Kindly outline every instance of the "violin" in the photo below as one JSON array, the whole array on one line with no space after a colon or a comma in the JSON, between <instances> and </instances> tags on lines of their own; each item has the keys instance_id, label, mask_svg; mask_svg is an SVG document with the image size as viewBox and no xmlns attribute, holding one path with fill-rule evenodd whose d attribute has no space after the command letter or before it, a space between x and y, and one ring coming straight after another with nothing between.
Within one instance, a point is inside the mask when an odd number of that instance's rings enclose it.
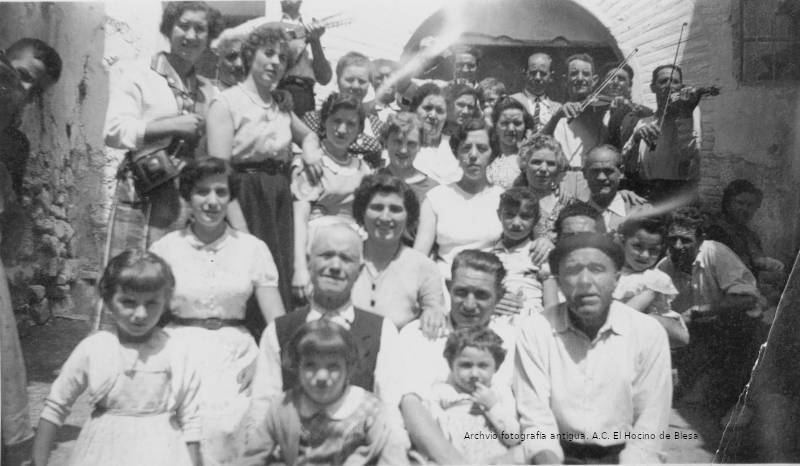
<instances>
[{"instance_id":1,"label":"violin","mask_svg":"<svg viewBox=\"0 0 800 466\"><path fill-rule=\"evenodd\" d=\"M713 85L694 88L694 93L696 97L696 101L686 99L682 99L681 91L671 92L666 107L666 113L672 114L679 111L692 111L702 97L707 96L719 96L721 88ZM684 89L691 86L683 86L682 89Z\"/></svg>"}]
</instances>

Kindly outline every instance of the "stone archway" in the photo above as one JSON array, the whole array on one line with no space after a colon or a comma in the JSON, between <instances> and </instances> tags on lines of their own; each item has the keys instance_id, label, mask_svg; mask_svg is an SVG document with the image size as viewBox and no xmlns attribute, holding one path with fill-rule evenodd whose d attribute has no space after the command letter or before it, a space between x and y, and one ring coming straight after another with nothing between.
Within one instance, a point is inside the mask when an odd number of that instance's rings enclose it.
<instances>
[{"instance_id":1,"label":"stone archway","mask_svg":"<svg viewBox=\"0 0 800 466\"><path fill-rule=\"evenodd\" d=\"M532 52L546 52L554 58L553 70L557 78L565 73L564 60L574 53L589 53L595 60L598 67L604 63L621 59L622 55L615 39L599 20L576 2L559 0L496 0L491 2L468 0L455 5L450 5L435 12L418 26L404 47L404 56L412 55L418 49L419 42L426 37L438 37L451 34L453 29L458 29L456 43L474 46L482 51L483 58L478 70L479 78L491 76L502 80L510 91L521 89L524 84L524 70L527 58ZM446 65L438 67L423 77L429 78L452 79L452 69ZM561 89L552 89L551 95L558 99Z\"/></svg>"}]
</instances>

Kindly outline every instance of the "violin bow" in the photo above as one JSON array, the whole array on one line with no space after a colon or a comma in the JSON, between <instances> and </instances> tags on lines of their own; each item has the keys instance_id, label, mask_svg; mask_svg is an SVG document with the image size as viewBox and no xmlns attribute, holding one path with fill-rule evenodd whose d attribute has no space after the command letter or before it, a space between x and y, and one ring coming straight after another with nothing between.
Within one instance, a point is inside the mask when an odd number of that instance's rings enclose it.
<instances>
[{"instance_id":1,"label":"violin bow","mask_svg":"<svg viewBox=\"0 0 800 466\"><path fill-rule=\"evenodd\" d=\"M624 59L612 72L607 73L607 75L601 83L584 101L581 105L580 110L582 113L611 82L619 71L622 70L639 50L638 48L634 48L634 50L627 56Z\"/></svg>"},{"instance_id":2,"label":"violin bow","mask_svg":"<svg viewBox=\"0 0 800 466\"><path fill-rule=\"evenodd\" d=\"M677 62L679 51L683 36L685 30L688 25L688 22L683 22L678 41L676 45L676 49L675 54L672 65L670 69L669 84L671 86L674 73ZM671 100L669 97L672 91L670 91L667 96L662 115L661 115L658 127L660 133L663 128L663 126L667 112L667 110Z\"/></svg>"}]
</instances>

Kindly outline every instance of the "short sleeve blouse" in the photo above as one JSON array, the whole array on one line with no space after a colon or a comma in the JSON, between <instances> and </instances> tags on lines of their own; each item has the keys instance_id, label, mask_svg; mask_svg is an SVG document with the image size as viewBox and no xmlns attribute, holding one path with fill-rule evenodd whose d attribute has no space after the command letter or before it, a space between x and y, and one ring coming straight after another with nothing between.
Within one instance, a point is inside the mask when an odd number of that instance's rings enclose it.
<instances>
[{"instance_id":1,"label":"short sleeve blouse","mask_svg":"<svg viewBox=\"0 0 800 466\"><path fill-rule=\"evenodd\" d=\"M293 179L291 190L296 199L310 202L312 206L310 220L325 216L337 216L352 220L352 204L354 200L354 192L366 175L370 174L371 170L366 163L356 157L351 157L347 165L341 165L328 156L322 155L323 174L319 183L315 185L310 182L305 171L298 171Z\"/></svg>"},{"instance_id":2,"label":"short sleeve blouse","mask_svg":"<svg viewBox=\"0 0 800 466\"><path fill-rule=\"evenodd\" d=\"M260 97L245 89L241 83L223 91L212 101L212 105L222 105L228 110L234 126L234 135L232 153L232 162L256 162L271 159L286 161L291 158L291 145L292 141L291 122L292 118L289 112L280 111L275 103L266 105Z\"/></svg>"},{"instance_id":3,"label":"short sleeve blouse","mask_svg":"<svg viewBox=\"0 0 800 466\"><path fill-rule=\"evenodd\" d=\"M277 287L278 273L271 254L265 243L253 236L230 228L217 240L208 244L202 243L188 228L170 233L152 245L150 250L165 259L171 267L176 280L176 284L172 305L173 314L182 318L203 318L244 319L246 302L258 287Z\"/></svg>"}]
</instances>

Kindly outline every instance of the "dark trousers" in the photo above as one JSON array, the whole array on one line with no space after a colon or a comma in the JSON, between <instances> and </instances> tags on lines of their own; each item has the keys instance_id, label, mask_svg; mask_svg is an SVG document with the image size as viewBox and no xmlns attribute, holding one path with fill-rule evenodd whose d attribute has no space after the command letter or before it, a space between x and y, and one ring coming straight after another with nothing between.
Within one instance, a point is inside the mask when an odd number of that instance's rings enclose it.
<instances>
[{"instance_id":1,"label":"dark trousers","mask_svg":"<svg viewBox=\"0 0 800 466\"><path fill-rule=\"evenodd\" d=\"M653 204L674 199L680 199L683 204L689 204L697 201L698 191L698 186L696 181L692 180L663 180L659 179L647 180L639 178L637 174L630 175L626 173L626 178L621 183L620 188L630 190L647 199Z\"/></svg>"},{"instance_id":2,"label":"dark trousers","mask_svg":"<svg viewBox=\"0 0 800 466\"><path fill-rule=\"evenodd\" d=\"M582 464L620 464L619 454L624 448L625 444L621 444L609 446L604 446L589 444L580 444L561 440L560 443L565 456L564 464L571 464L575 465Z\"/></svg>"},{"instance_id":3,"label":"dark trousers","mask_svg":"<svg viewBox=\"0 0 800 466\"><path fill-rule=\"evenodd\" d=\"M291 310L291 284L293 269L293 256L294 240L292 200L289 176L285 169L269 171L256 171L236 172L232 177L233 193L240 205L250 233L265 242L271 253L279 274L279 290L285 310ZM266 325L255 299L250 299L246 315L246 326L257 340Z\"/></svg>"}]
</instances>

